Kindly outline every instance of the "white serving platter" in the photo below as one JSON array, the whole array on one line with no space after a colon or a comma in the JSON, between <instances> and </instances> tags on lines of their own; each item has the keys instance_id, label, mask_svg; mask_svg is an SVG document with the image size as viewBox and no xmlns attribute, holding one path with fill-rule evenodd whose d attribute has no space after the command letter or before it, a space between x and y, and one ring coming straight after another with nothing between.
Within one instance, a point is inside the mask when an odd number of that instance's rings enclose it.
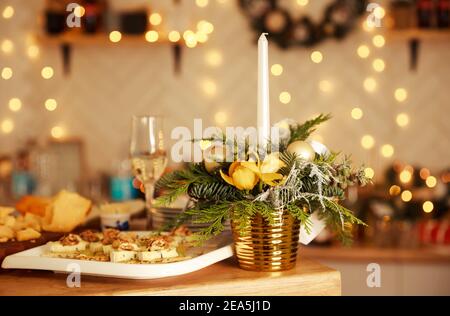
<instances>
[{"instance_id":1,"label":"white serving platter","mask_svg":"<svg viewBox=\"0 0 450 316\"><path fill-rule=\"evenodd\" d=\"M5 258L2 264L2 268L7 269L23 269L46 270L62 273L68 273L79 272L83 275L89 275L105 277L133 279L155 279L187 274L204 268L233 256L233 249L228 238L221 238L221 240L194 250L204 252L199 255L183 261L167 263L141 264L116 263L49 257L44 255L49 252L47 244L11 255Z\"/></svg>"}]
</instances>

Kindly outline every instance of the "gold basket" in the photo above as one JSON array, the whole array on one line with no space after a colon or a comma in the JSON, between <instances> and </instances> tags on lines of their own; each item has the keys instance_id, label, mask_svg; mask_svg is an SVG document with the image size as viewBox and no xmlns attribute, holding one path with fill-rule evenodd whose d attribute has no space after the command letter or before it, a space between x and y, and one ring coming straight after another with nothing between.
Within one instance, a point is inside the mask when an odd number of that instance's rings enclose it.
<instances>
[{"instance_id":1,"label":"gold basket","mask_svg":"<svg viewBox=\"0 0 450 316\"><path fill-rule=\"evenodd\" d=\"M255 215L243 229L239 231L239 223L235 221L231 221L235 250L238 261L241 268L247 270L272 272L292 269L296 264L299 236L300 225L299 221L295 219L286 211L279 211L273 210L276 219L271 226L261 215Z\"/></svg>"}]
</instances>

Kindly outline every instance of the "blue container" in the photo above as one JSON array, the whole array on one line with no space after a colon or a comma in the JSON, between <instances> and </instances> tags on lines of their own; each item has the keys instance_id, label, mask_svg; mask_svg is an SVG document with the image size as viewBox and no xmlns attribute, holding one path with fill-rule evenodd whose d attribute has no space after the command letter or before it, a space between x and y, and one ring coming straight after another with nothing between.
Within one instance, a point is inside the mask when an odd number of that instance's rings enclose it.
<instances>
[{"instance_id":1,"label":"blue container","mask_svg":"<svg viewBox=\"0 0 450 316\"><path fill-rule=\"evenodd\" d=\"M116 202L121 201L127 200L134 199L138 196L137 190L133 187L132 183L133 179L132 177L111 177L110 182L110 190L111 200Z\"/></svg>"}]
</instances>

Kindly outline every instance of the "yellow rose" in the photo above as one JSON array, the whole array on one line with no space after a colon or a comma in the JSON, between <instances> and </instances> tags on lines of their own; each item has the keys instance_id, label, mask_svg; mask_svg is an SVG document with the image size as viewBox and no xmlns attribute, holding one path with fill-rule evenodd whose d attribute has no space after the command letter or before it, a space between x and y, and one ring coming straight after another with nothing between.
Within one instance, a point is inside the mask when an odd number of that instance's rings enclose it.
<instances>
[{"instance_id":1,"label":"yellow rose","mask_svg":"<svg viewBox=\"0 0 450 316\"><path fill-rule=\"evenodd\" d=\"M279 157L278 153L274 153L267 156L262 163L260 161L256 162L251 161L239 162L235 162L231 164L227 175L220 170L220 174L225 181L230 184L241 190L252 190L259 180L268 185L273 186L277 185L276 180L280 180L284 177L276 172L285 165L278 157Z\"/></svg>"}]
</instances>

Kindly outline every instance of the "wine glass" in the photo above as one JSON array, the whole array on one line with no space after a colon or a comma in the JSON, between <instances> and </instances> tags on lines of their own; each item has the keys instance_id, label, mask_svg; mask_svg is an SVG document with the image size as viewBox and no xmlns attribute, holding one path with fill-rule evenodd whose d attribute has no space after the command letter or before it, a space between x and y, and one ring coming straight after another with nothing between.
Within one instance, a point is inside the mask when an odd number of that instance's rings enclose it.
<instances>
[{"instance_id":1,"label":"wine glass","mask_svg":"<svg viewBox=\"0 0 450 316\"><path fill-rule=\"evenodd\" d=\"M159 116L133 116L132 123L132 129L130 149L131 161L132 168L135 176L143 185L145 190L145 197L149 216L150 215L155 183L161 176L165 169L168 160L165 148L163 128L163 118Z\"/></svg>"}]
</instances>

